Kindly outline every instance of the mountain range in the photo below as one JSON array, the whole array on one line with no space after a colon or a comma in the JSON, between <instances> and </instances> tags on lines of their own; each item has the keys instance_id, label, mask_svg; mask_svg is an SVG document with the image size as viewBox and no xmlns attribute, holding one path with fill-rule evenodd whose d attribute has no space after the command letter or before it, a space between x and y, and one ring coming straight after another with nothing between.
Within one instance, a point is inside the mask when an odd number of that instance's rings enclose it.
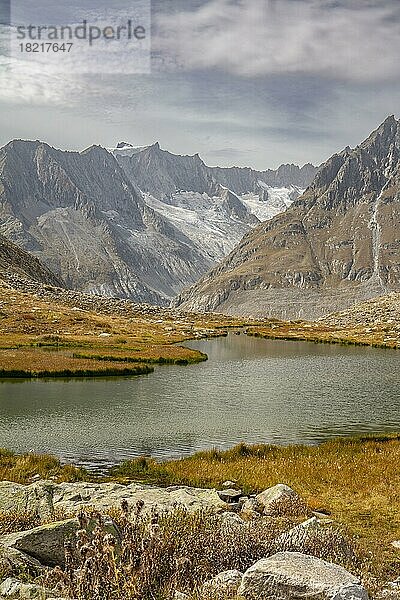
<instances>
[{"instance_id":1,"label":"mountain range","mask_svg":"<svg viewBox=\"0 0 400 600\"><path fill-rule=\"evenodd\" d=\"M138 148L124 142L109 150L99 146L93 146L81 152L69 152L56 149L43 142L15 140L0 149L0 234L41 261L61 285L90 293L128 298L138 302L166 305L184 288L191 285L228 254L240 241L243 236L262 221L286 210L311 181L316 171L312 165L284 165L275 171L258 172L251 169L207 167L199 156L179 156L161 149L159 144Z\"/></svg>"},{"instance_id":2,"label":"mountain range","mask_svg":"<svg viewBox=\"0 0 400 600\"><path fill-rule=\"evenodd\" d=\"M284 212L261 224L245 235L236 248L218 265L176 299L174 305L187 310L224 312L230 314L312 319L336 310L341 310L359 301L400 289L400 122L390 115L364 142L354 148L347 147L327 160L319 169L306 191Z\"/></svg>"}]
</instances>

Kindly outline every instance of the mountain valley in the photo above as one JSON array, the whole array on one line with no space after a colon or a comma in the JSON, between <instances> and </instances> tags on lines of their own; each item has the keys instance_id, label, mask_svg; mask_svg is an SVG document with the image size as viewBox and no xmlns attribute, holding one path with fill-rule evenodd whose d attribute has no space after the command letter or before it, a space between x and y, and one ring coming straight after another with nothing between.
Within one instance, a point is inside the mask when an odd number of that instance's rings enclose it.
<instances>
[{"instance_id":1,"label":"mountain valley","mask_svg":"<svg viewBox=\"0 0 400 600\"><path fill-rule=\"evenodd\" d=\"M178 156L162 150L158 144L140 149L123 142L110 151L96 145L80 153L57 150L42 142L15 140L0 149L0 233L41 261L66 287L109 297L113 296L166 306L183 288L194 283L236 246L248 231L266 219L287 208L311 180L316 168L307 164L301 169L293 165L282 166L276 171L257 172L250 169L221 169L207 167L198 156Z\"/></svg>"}]
</instances>

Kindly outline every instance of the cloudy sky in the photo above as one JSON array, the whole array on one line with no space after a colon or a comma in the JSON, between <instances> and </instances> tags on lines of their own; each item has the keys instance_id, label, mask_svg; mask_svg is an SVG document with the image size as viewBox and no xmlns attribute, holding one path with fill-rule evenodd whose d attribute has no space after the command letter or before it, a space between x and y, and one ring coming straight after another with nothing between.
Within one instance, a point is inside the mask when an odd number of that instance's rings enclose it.
<instances>
[{"instance_id":1,"label":"cloudy sky","mask_svg":"<svg viewBox=\"0 0 400 600\"><path fill-rule=\"evenodd\" d=\"M95 143L110 147L120 140L143 146L159 140L163 148L182 154L199 153L208 164L253 166L260 169L275 167L284 162L318 164L347 145L356 145L389 114L400 115L400 0L152 0L152 50L151 73L132 73L123 60L112 72L102 73L100 58L98 72L84 73L82 54L64 70L17 56L10 58L4 28L0 41L0 146L15 138L40 139L60 148L81 149ZM67 3L54 0L11 0L12 14L26 18L29 6L41 6L41 22L54 23L57 7L77 5L80 19L85 10L93 17L93 6L99 7L101 0L71 0ZM147 0L104 0L109 14L136 14L138 4ZM0 20L5 18L7 0L0 0ZM124 60L130 59L129 48L124 48Z\"/></svg>"}]
</instances>

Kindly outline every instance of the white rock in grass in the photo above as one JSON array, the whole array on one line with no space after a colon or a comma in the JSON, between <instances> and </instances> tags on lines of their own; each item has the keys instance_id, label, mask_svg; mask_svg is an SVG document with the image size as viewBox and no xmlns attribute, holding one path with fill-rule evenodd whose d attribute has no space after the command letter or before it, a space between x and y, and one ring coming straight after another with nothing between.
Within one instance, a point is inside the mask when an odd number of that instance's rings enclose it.
<instances>
[{"instance_id":1,"label":"white rock in grass","mask_svg":"<svg viewBox=\"0 0 400 600\"><path fill-rule=\"evenodd\" d=\"M294 552L281 552L270 557L259 561L245 572L237 595L246 600L258 600L266 598L273 598L277 600L298 600L302 598L324 600L368 600L367 592L360 583L359 579L341 567L314 557Z\"/></svg>"},{"instance_id":2,"label":"white rock in grass","mask_svg":"<svg viewBox=\"0 0 400 600\"><path fill-rule=\"evenodd\" d=\"M263 509L264 514L268 514L272 505L288 499L289 498L296 498L300 499L299 495L291 488L284 484L278 484L274 486L265 490L256 496L256 501Z\"/></svg>"}]
</instances>

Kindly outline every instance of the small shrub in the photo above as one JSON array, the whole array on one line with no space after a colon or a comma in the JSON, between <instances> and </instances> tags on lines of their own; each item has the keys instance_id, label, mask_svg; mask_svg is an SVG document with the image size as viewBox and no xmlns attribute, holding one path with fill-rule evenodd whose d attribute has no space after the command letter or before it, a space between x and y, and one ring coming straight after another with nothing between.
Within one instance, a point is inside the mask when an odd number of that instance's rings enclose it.
<instances>
[{"instance_id":1,"label":"small shrub","mask_svg":"<svg viewBox=\"0 0 400 600\"><path fill-rule=\"evenodd\" d=\"M272 502L268 508L268 512L271 516L280 517L310 517L312 513L311 509L307 505L300 497L296 496L289 496Z\"/></svg>"},{"instance_id":2,"label":"small shrub","mask_svg":"<svg viewBox=\"0 0 400 600\"><path fill-rule=\"evenodd\" d=\"M10 512L0 512L0 535L19 532L34 528L35 527L40 525L40 517L34 512L25 512L14 511Z\"/></svg>"},{"instance_id":3,"label":"small shrub","mask_svg":"<svg viewBox=\"0 0 400 600\"><path fill-rule=\"evenodd\" d=\"M77 535L76 544L66 543L66 566L64 570L57 568L47 574L43 583L53 588L57 586L59 593L83 600L170 600L175 589L191 593L200 587L204 581L227 569L245 570L260 558L267 556L273 551L273 541L282 531L282 526L265 520L241 524L226 522L218 516L205 510L189 513L185 508L177 506L172 512L143 514L143 502L138 502L132 512L124 501L121 511L110 511L120 535L120 541L106 532L104 517L96 513L89 515L79 514L81 528ZM90 534L88 528L89 520L95 518L98 526Z\"/></svg>"}]
</instances>

